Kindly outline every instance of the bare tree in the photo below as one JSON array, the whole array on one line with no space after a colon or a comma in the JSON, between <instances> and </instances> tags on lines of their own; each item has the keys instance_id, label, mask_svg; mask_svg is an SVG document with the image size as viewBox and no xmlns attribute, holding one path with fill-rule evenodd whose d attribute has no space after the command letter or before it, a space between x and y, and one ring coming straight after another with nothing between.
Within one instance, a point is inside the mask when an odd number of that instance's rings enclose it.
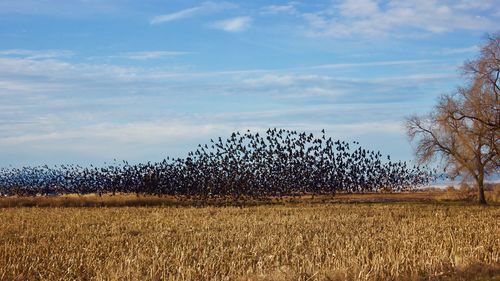
<instances>
[{"instance_id":1,"label":"bare tree","mask_svg":"<svg viewBox=\"0 0 500 281\"><path fill-rule=\"evenodd\" d=\"M483 92L489 95L493 100L486 104L487 108L478 112L477 116L467 115L467 106L474 106L474 99L470 99L464 110L460 110L460 108L454 108L455 112L450 112L454 118L461 119L474 119L486 125L493 130L498 130L500 126L499 99L500 89L500 31L497 34L488 36L486 44L481 49L480 57L474 60L467 61L463 67L464 74L472 81L471 86L471 90ZM468 100L467 96L464 97Z\"/></svg>"},{"instance_id":2,"label":"bare tree","mask_svg":"<svg viewBox=\"0 0 500 281\"><path fill-rule=\"evenodd\" d=\"M441 159L445 169L452 178L461 175L467 178L473 178L477 184L480 204L486 204L484 193L484 180L486 175L493 173L498 173L500 164L499 156L500 138L499 124L500 116L498 95L500 91L499 83L500 73L500 32L496 35L488 37L486 44L482 47L480 56L475 60L469 61L464 64L464 73L469 81L467 87L460 87L454 95L442 95L431 113L423 116L414 115L408 118L406 122L408 136L416 143L415 153L420 163L430 162L436 159Z\"/></svg>"}]
</instances>

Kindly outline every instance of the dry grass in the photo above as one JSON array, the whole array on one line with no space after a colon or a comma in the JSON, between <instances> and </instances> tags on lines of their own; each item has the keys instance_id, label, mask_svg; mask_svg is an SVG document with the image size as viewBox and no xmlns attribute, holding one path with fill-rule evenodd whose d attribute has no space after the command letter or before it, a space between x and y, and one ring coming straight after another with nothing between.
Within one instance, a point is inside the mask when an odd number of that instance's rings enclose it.
<instances>
[{"instance_id":1,"label":"dry grass","mask_svg":"<svg viewBox=\"0 0 500 281\"><path fill-rule=\"evenodd\" d=\"M0 197L0 208L25 207L147 207L160 206L164 207L171 206L212 206L243 205L247 206L264 205L277 205L331 203L396 203L400 202L427 203L457 202L470 203L476 202L477 192L471 189L449 189L442 190L431 190L414 192L386 193L344 194L337 194L334 196L308 196L263 200L250 200L243 202L234 202L229 198L225 200L218 199L210 201L199 201L185 198L181 200L178 198L167 196L160 197L156 196L137 196L133 194L121 194L117 195L105 194L101 196L93 195L67 195L47 197L43 196L29 197L20 197L16 196L8 197ZM500 204L500 185L495 188L486 192L486 196L489 204L496 205Z\"/></svg>"},{"instance_id":2,"label":"dry grass","mask_svg":"<svg viewBox=\"0 0 500 281\"><path fill-rule=\"evenodd\" d=\"M500 273L500 208L494 206L419 204L299 204L295 205L271 205L240 208L234 207L214 208L167 207L157 208L129 207L113 208L0 208L0 280L284 280L474 280L480 276L499 279Z\"/></svg>"},{"instance_id":3,"label":"dry grass","mask_svg":"<svg viewBox=\"0 0 500 281\"><path fill-rule=\"evenodd\" d=\"M443 190L437 192L437 194L435 190L436 197L434 197L438 200L445 201L455 201L472 202L476 202L478 197L478 190L473 186L471 186L466 183L462 183L458 188L456 187L450 186ZM487 184L485 188L485 196L487 201L491 204L496 204L500 203L500 184L496 183L494 184Z\"/></svg>"}]
</instances>

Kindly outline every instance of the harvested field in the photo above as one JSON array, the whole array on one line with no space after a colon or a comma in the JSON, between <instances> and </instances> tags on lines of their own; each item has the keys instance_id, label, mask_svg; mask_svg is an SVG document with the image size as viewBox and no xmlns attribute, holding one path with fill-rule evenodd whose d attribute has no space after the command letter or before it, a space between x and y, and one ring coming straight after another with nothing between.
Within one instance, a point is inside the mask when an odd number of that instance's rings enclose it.
<instances>
[{"instance_id":1,"label":"harvested field","mask_svg":"<svg viewBox=\"0 0 500 281\"><path fill-rule=\"evenodd\" d=\"M500 207L494 206L427 204L320 204L266 205L240 208L236 207L166 207L76 208L0 208L0 280L409 280L498 280L500 276Z\"/></svg>"}]
</instances>

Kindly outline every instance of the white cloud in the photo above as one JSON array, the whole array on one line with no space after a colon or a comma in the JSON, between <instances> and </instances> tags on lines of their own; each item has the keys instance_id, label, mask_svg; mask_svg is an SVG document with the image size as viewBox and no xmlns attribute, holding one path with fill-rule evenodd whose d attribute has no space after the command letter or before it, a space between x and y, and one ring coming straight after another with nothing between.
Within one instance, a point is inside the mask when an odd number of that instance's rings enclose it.
<instances>
[{"instance_id":1,"label":"white cloud","mask_svg":"<svg viewBox=\"0 0 500 281\"><path fill-rule=\"evenodd\" d=\"M176 12L157 16L151 19L150 23L153 24L167 23L168 22L179 20L196 16L203 14L217 12L222 10L231 9L237 7L234 4L225 2L212 2L203 2L201 5Z\"/></svg>"},{"instance_id":2,"label":"white cloud","mask_svg":"<svg viewBox=\"0 0 500 281\"><path fill-rule=\"evenodd\" d=\"M174 13L157 16L153 18L150 22L152 24L166 23L167 22L178 20L194 16L195 15L201 10L201 7L194 7L192 8L191 8L180 11Z\"/></svg>"},{"instance_id":3,"label":"white cloud","mask_svg":"<svg viewBox=\"0 0 500 281\"><path fill-rule=\"evenodd\" d=\"M374 62L289 68L271 70L262 69L204 72L178 72L153 66L127 67L109 64L88 64L69 62L62 59L33 59L10 57L0 59L0 101L0 151L3 163L40 162L80 161L87 158L92 162L115 158L145 161L168 155L182 155L200 143L219 136L227 136L234 130L264 130L270 127L282 127L296 130L315 131L325 128L335 138L354 137L361 135L399 134L398 127L401 117L419 106L415 102L423 91L427 96L433 84L441 91L450 80L438 75L432 75L434 64L423 64L419 61ZM350 76L344 68L364 68L368 65L390 68L392 63L397 70L403 64L418 64L413 73L396 73L400 76L381 77L372 70L366 77Z\"/></svg>"},{"instance_id":4,"label":"white cloud","mask_svg":"<svg viewBox=\"0 0 500 281\"><path fill-rule=\"evenodd\" d=\"M391 60L387 61L378 61L370 62L348 63L343 63L329 64L317 65L303 68L316 69L324 69L347 68L354 68L369 67L386 66L409 65L416 65L428 63L432 63L432 60Z\"/></svg>"},{"instance_id":5,"label":"white cloud","mask_svg":"<svg viewBox=\"0 0 500 281\"><path fill-rule=\"evenodd\" d=\"M294 3L288 3L290 4L282 5L271 5L263 7L260 9L260 13L264 15L281 14L279 13L292 14L296 14L297 12Z\"/></svg>"},{"instance_id":6,"label":"white cloud","mask_svg":"<svg viewBox=\"0 0 500 281\"><path fill-rule=\"evenodd\" d=\"M186 55L191 54L190 52L172 51L141 51L139 52L126 52L122 53L114 57L119 57L128 59L137 60L141 60L158 59L168 57L172 57Z\"/></svg>"},{"instance_id":7,"label":"white cloud","mask_svg":"<svg viewBox=\"0 0 500 281\"><path fill-rule=\"evenodd\" d=\"M459 75L455 73L426 73L422 74L414 74L398 76L397 75L385 77L369 79L366 81L374 83L381 83L402 82L407 83L411 82L417 84L424 82L439 81L446 81L446 80L459 77Z\"/></svg>"},{"instance_id":8,"label":"white cloud","mask_svg":"<svg viewBox=\"0 0 500 281\"><path fill-rule=\"evenodd\" d=\"M495 6L494 1L495 0L480 0L482 1L474 0L461 0L456 6L457 8L465 10L475 9L478 10L485 10L490 9Z\"/></svg>"},{"instance_id":9,"label":"white cloud","mask_svg":"<svg viewBox=\"0 0 500 281\"><path fill-rule=\"evenodd\" d=\"M210 25L214 28L223 30L227 32L240 32L246 29L251 25L252 19L252 18L247 16L244 16L240 17L236 17L224 20L214 22Z\"/></svg>"},{"instance_id":10,"label":"white cloud","mask_svg":"<svg viewBox=\"0 0 500 281\"><path fill-rule=\"evenodd\" d=\"M379 122L363 121L343 123L329 122L317 118L337 109L346 112L357 111L361 107L341 107L333 106L322 107L310 106L284 110L240 112L236 115L228 114L211 114L207 116L191 116L190 120L174 119L147 122L115 123L105 122L82 126L78 127L57 127L57 130L34 131L29 129L38 127L42 124L50 127L54 121L58 126L62 123L58 119L36 122L26 122L26 130L13 136L0 136L0 144L14 146L29 144L48 145L56 143L77 147L83 144L103 144L110 143L118 147L128 144L143 146L150 144L181 143L194 138L206 142L208 137L221 136L228 136L233 130L242 130L263 131L271 127L286 127L294 129L301 129L307 131L324 128L330 131L341 131L347 134L354 135L358 132L368 133L373 132L397 132L401 130L401 122L392 120L383 120ZM279 117L304 116L314 117L306 120L295 119L285 123L281 122ZM278 119L269 123L271 118ZM235 117L242 118L234 122ZM20 126L16 122L15 126Z\"/></svg>"},{"instance_id":11,"label":"white cloud","mask_svg":"<svg viewBox=\"0 0 500 281\"><path fill-rule=\"evenodd\" d=\"M310 81L318 82L322 81L331 80L331 78L327 76L313 75L290 75L266 74L260 77L244 79L242 82L246 85L253 87L281 86L290 86L298 83Z\"/></svg>"},{"instance_id":12,"label":"white cloud","mask_svg":"<svg viewBox=\"0 0 500 281\"><path fill-rule=\"evenodd\" d=\"M348 91L343 90L331 87L317 86L311 86L313 87L306 88L304 89L303 94L298 94L290 96L292 98L304 98L319 97L329 99L334 99L346 94L348 94Z\"/></svg>"},{"instance_id":13,"label":"white cloud","mask_svg":"<svg viewBox=\"0 0 500 281\"><path fill-rule=\"evenodd\" d=\"M4 81L0 80L0 96L9 92L23 92L28 93L47 92L51 92L49 91L55 92L60 91L67 88L63 85L58 83L50 82L25 81L18 81L11 79L13 80L6 80Z\"/></svg>"},{"instance_id":14,"label":"white cloud","mask_svg":"<svg viewBox=\"0 0 500 281\"><path fill-rule=\"evenodd\" d=\"M345 140L356 139L363 142L363 136L370 136L369 142L373 147L373 137L383 135L390 138L396 135L404 135L400 122L394 121L364 122L337 124L329 122L306 121L294 122L275 122L268 119L259 122L241 123L214 122L210 120L203 123L199 123L170 120L166 122L131 123L121 124L103 123L77 128L59 128L50 132L20 134L10 137L0 137L0 152L2 156L3 165L9 164L20 165L75 163L87 165L91 163L95 165L111 161L115 158L119 160L127 160L131 162L161 161L167 157L185 157L189 151L195 150L198 144L209 144L209 139L218 137L227 138L234 131L245 132L248 128L253 132L265 132L268 128L273 127L317 133L322 129L326 130L327 134L333 138ZM24 124L12 124L21 128ZM256 113L248 112L248 114L255 115ZM385 153L392 151L385 149Z\"/></svg>"},{"instance_id":15,"label":"white cloud","mask_svg":"<svg viewBox=\"0 0 500 281\"><path fill-rule=\"evenodd\" d=\"M417 33L440 33L461 30L475 30L486 31L498 28L497 21L492 14L481 16L476 12L489 6L485 4L474 4L470 1L460 1L410 0L404 1L390 0L382 6L379 1L367 0L345 0L339 4L332 5L330 8L315 12L303 13L303 17L309 26L305 33L314 36L328 36L332 37L353 36L359 35L372 37L383 36L413 36Z\"/></svg>"},{"instance_id":16,"label":"white cloud","mask_svg":"<svg viewBox=\"0 0 500 281\"><path fill-rule=\"evenodd\" d=\"M461 54L468 53L475 53L479 52L480 49L479 46L474 45L476 46L465 47L463 48L445 48L438 52L436 52L436 54L447 55Z\"/></svg>"},{"instance_id":17,"label":"white cloud","mask_svg":"<svg viewBox=\"0 0 500 281\"><path fill-rule=\"evenodd\" d=\"M255 124L259 119L265 124L270 121L292 126L291 122L307 119L315 119L316 110L310 109L306 112L291 112L286 119L283 115L274 116L254 112L270 105L283 108L296 104L301 106L335 102L343 107L348 103L382 103L417 99L421 93L430 94L435 88L444 89L455 73L437 73L436 62L426 61L396 61L337 64L277 69L256 69L206 72L169 70L155 66L129 67L107 64L74 63L55 59L0 58L0 120L8 122L18 120L30 122L40 117L58 117L60 123L36 126L19 133L20 126L10 125L7 135L18 133L29 135L40 130L36 135L43 135L47 138L60 137L52 133L87 127L91 124L99 124L116 120L141 125L147 120L173 120L179 107L190 120L201 111L206 115L198 119L198 124L226 124L230 127ZM346 69L366 68L368 66L409 70L402 73L394 71L386 76L373 70L365 77L352 76ZM241 117L218 121L210 118L215 113L235 110L240 117L243 110L253 114L240 122L233 120ZM358 113L348 112L337 117L338 108L322 115L335 116L342 122L348 115L361 119ZM414 64L419 67L400 67ZM211 103L210 107L202 106L207 102ZM130 125L127 130L138 127ZM111 127L111 132L119 132Z\"/></svg>"},{"instance_id":18,"label":"white cloud","mask_svg":"<svg viewBox=\"0 0 500 281\"><path fill-rule=\"evenodd\" d=\"M65 90L75 87L84 87L88 89L103 88L114 88L116 83L128 87L134 83L168 83L184 81L192 81L205 78L223 78L226 83L235 81L251 87L272 85L283 86L313 81L317 82L335 80L335 81L354 82L344 77L334 77L330 75L318 74L318 72L375 67L418 66L419 69L430 69L439 62L428 60L405 60L383 61L348 63L328 64L272 69L250 69L219 71L188 71L184 70L153 67L133 67L110 64L71 63L61 59L36 59L12 57L0 58L0 74L3 78L0 83L0 88L21 91L40 91ZM172 55L177 55L177 53L159 51L157 52L133 52L121 54L134 59L149 59ZM426 76L432 75L437 71L435 70ZM410 74L406 77L415 77Z\"/></svg>"},{"instance_id":19,"label":"white cloud","mask_svg":"<svg viewBox=\"0 0 500 281\"><path fill-rule=\"evenodd\" d=\"M22 57L28 59L42 59L59 58L70 57L74 55L73 51L63 50L36 50L16 49L10 49L6 50L0 50L0 56L9 57Z\"/></svg>"},{"instance_id":20,"label":"white cloud","mask_svg":"<svg viewBox=\"0 0 500 281\"><path fill-rule=\"evenodd\" d=\"M379 12L378 3L372 0L347 0L340 5L340 11L343 16L350 17L364 17L373 15Z\"/></svg>"},{"instance_id":21,"label":"white cloud","mask_svg":"<svg viewBox=\"0 0 500 281\"><path fill-rule=\"evenodd\" d=\"M106 141L110 141L114 142L118 145L125 143L148 144L163 143L167 140L174 140L179 141L191 137L194 133L205 136L216 131L231 131L222 125L202 124L192 124L182 121L168 120L170 121L159 122L114 124L112 123L101 123L93 125L51 132L35 134L29 133L11 137L0 138L0 143L7 145L30 143L60 141L68 141L72 140L100 142Z\"/></svg>"}]
</instances>

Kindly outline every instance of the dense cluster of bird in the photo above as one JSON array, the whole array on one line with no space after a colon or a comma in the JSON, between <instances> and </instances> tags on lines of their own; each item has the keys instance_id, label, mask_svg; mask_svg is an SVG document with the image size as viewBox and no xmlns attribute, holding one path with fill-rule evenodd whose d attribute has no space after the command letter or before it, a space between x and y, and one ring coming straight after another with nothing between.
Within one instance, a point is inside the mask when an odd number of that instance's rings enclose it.
<instances>
[{"instance_id":1,"label":"dense cluster of bird","mask_svg":"<svg viewBox=\"0 0 500 281\"><path fill-rule=\"evenodd\" d=\"M227 139L211 140L209 144L200 145L185 158L172 159L168 158L161 162L132 165L125 161L102 167L71 165L12 168L0 168L0 195L24 195L129 193L182 196L208 198L228 197L235 198L253 198L291 196L310 194L334 194L338 192L371 192L386 189L396 191L405 190L428 184L433 178L433 173L417 166L409 167L406 162L391 162L389 156L385 159L380 152L365 150L356 142L335 141L325 136L325 132L319 137L306 133L280 129L269 129L265 133L235 132Z\"/></svg>"}]
</instances>

